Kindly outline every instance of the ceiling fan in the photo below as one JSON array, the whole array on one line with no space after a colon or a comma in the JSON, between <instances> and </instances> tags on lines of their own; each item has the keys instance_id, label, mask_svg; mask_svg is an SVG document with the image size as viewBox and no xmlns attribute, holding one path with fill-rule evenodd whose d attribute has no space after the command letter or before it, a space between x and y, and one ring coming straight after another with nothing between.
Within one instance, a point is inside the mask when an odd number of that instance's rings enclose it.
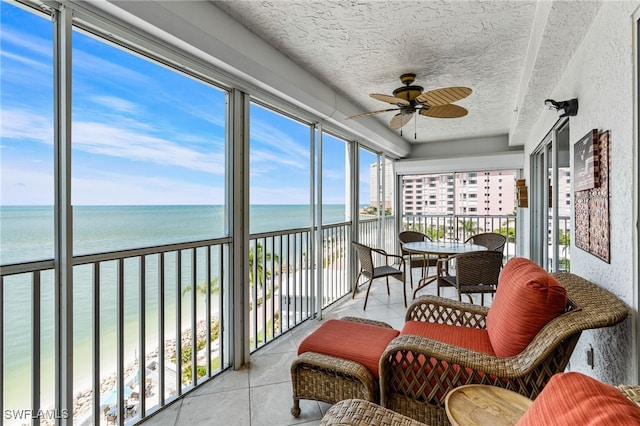
<instances>
[{"instance_id":1,"label":"ceiling fan","mask_svg":"<svg viewBox=\"0 0 640 426\"><path fill-rule=\"evenodd\" d=\"M425 116L437 118L459 118L468 114L467 109L452 103L467 97L472 93L472 89L465 87L447 87L423 92L423 87L411 84L415 81L416 74L407 73L400 76L400 80L404 85L394 90L392 95L379 94L375 93L369 94L372 98L395 105L397 108L382 109L352 116L346 119L353 119L391 111L400 111L390 120L389 127L393 129L399 129L408 123L416 112Z\"/></svg>"}]
</instances>

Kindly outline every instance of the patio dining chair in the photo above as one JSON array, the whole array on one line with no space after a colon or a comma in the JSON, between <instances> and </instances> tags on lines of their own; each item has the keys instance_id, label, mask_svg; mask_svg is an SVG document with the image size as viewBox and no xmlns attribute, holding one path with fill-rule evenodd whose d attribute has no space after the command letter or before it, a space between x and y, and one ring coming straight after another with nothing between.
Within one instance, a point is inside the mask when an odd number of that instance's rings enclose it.
<instances>
[{"instance_id":1,"label":"patio dining chair","mask_svg":"<svg viewBox=\"0 0 640 426\"><path fill-rule=\"evenodd\" d=\"M402 257L405 259L409 274L411 288L413 289L413 276L411 272L413 268L422 268L423 272L423 276L427 276L428 268L432 266L436 266L437 258L422 254L416 254L404 249L403 245L410 242L433 241L428 236L420 232L408 230L410 231L403 231L398 234L398 240L400 244Z\"/></svg>"},{"instance_id":2,"label":"patio dining chair","mask_svg":"<svg viewBox=\"0 0 640 426\"><path fill-rule=\"evenodd\" d=\"M358 283L361 276L366 278L368 283L363 310L366 310L367 303L371 285L374 279L379 278L386 278L387 291L390 295L389 282L389 277L393 277L402 282L405 308L407 304L405 283L405 259L401 256L389 254L385 250L372 248L354 241L352 244L356 250L360 266L360 270L354 284L352 298L354 298L358 288ZM375 266L373 258L374 253L378 254L384 257L385 261L384 265ZM390 260L396 260L400 266L394 267L392 263L390 264Z\"/></svg>"},{"instance_id":3,"label":"patio dining chair","mask_svg":"<svg viewBox=\"0 0 640 426\"><path fill-rule=\"evenodd\" d=\"M468 238L465 242L483 246L487 248L487 250L498 251L503 254L506 241L506 237L497 233L489 232L487 233L482 233L474 235Z\"/></svg>"},{"instance_id":4,"label":"patio dining chair","mask_svg":"<svg viewBox=\"0 0 640 426\"><path fill-rule=\"evenodd\" d=\"M502 253L498 251L487 250L463 253L438 260L445 263L452 259L455 259L452 274L446 267L437 266L438 276L437 280L438 292L440 288L449 286L457 288L458 300L462 301L462 294L466 294L469 299L470 303L473 303L472 294L481 294L481 305L484 305L484 294L495 294L497 287L500 273L502 266Z\"/></svg>"}]
</instances>

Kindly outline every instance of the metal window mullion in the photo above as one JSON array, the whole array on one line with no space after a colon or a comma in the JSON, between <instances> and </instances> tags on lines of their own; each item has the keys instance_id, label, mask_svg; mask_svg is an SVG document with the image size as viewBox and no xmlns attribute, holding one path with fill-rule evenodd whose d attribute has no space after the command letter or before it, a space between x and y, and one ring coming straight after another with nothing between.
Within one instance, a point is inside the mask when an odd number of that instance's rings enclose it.
<instances>
[{"instance_id":1,"label":"metal window mullion","mask_svg":"<svg viewBox=\"0 0 640 426\"><path fill-rule=\"evenodd\" d=\"M191 356L192 372L192 383L194 387L197 385L197 339L198 339L196 303L197 303L197 249L194 248L190 250L192 254L191 277L191 284L192 288L191 301L191 323L192 331L191 335L192 339L192 352ZM205 283L205 289L209 286Z\"/></svg>"},{"instance_id":2,"label":"metal window mullion","mask_svg":"<svg viewBox=\"0 0 640 426\"><path fill-rule=\"evenodd\" d=\"M263 246L262 267L262 299L261 306L263 325L263 344L266 344L267 340L267 301L266 302L267 296L266 282L267 280L267 259L268 255L267 248L267 239L266 236L263 240Z\"/></svg>"},{"instance_id":3,"label":"metal window mullion","mask_svg":"<svg viewBox=\"0 0 640 426\"><path fill-rule=\"evenodd\" d=\"M138 382L138 397L139 403L138 407L139 415L141 419L145 417L146 409L145 380L146 382L146 296L146 256L140 256L139 285L139 354L138 369L139 373Z\"/></svg>"},{"instance_id":4,"label":"metal window mullion","mask_svg":"<svg viewBox=\"0 0 640 426\"><path fill-rule=\"evenodd\" d=\"M317 125L317 132L312 132L311 143L312 148L316 140L313 136L317 134L317 173L314 174L317 176L317 218L315 240L313 247L316 261L316 276L311 286L312 292L315 296L315 314L321 321L322 315L324 284L324 276L323 278L324 269L322 260L324 251L322 234L323 232L323 183L322 173L323 163L323 123ZM315 292L313 292L313 285L315 285ZM313 155L312 157L312 165L313 163Z\"/></svg>"},{"instance_id":5,"label":"metal window mullion","mask_svg":"<svg viewBox=\"0 0 640 426\"><path fill-rule=\"evenodd\" d=\"M551 268L551 272L557 272L559 269L559 255L558 234L559 220L558 216L559 208L558 203L559 199L558 194L558 152L559 148L558 133L558 129L557 127L552 130L552 154L551 192L552 204L551 208L552 212L552 227L551 232L552 256L553 256Z\"/></svg>"},{"instance_id":6,"label":"metal window mullion","mask_svg":"<svg viewBox=\"0 0 640 426\"><path fill-rule=\"evenodd\" d=\"M297 239L297 233L292 234L293 238L293 252L294 260L293 283L293 287L292 285L294 296L293 294L294 306L294 324L296 324L298 319L298 270L301 265L298 265Z\"/></svg>"},{"instance_id":7,"label":"metal window mullion","mask_svg":"<svg viewBox=\"0 0 640 426\"><path fill-rule=\"evenodd\" d=\"M176 298L175 305L176 303L175 342L176 364L176 392L179 397L182 393L182 338L182 305L181 300L182 284L182 251L178 250L176 253L176 267L175 271L176 277L176 290L175 294Z\"/></svg>"},{"instance_id":8,"label":"metal window mullion","mask_svg":"<svg viewBox=\"0 0 640 426\"><path fill-rule=\"evenodd\" d=\"M32 304L31 308L32 322L32 355L31 359L32 363L31 391L32 409L36 412L40 411L41 377L40 379L41 367L41 275L40 271L35 271L32 276ZM40 425L40 420L36 415L32 421L32 425Z\"/></svg>"},{"instance_id":9,"label":"metal window mullion","mask_svg":"<svg viewBox=\"0 0 640 426\"><path fill-rule=\"evenodd\" d=\"M251 290L253 303L251 306L251 313L252 317L251 319L253 326L253 348L258 348L258 333L259 333L257 325L258 315L257 310L258 312L257 287L258 287L257 280L258 280L257 273L257 259L258 261L257 253L259 241L256 239L252 248L253 253L253 264L251 265L252 271L251 271L253 278L253 286Z\"/></svg>"},{"instance_id":10,"label":"metal window mullion","mask_svg":"<svg viewBox=\"0 0 640 426\"><path fill-rule=\"evenodd\" d=\"M273 339L276 334L275 328L276 324L275 295L275 260L276 256L275 243L275 237L270 237L272 255L269 263L270 265L270 271L271 271L269 283L269 289L268 294L270 293L269 301L269 305L272 319L271 326L271 338Z\"/></svg>"},{"instance_id":11,"label":"metal window mullion","mask_svg":"<svg viewBox=\"0 0 640 426\"><path fill-rule=\"evenodd\" d=\"M160 253L158 261L158 355L159 370L158 377L159 382L158 384L159 404L162 408L165 404L165 328L165 253ZM144 392L141 388L141 394L146 396L146 383L144 383Z\"/></svg>"},{"instance_id":12,"label":"metal window mullion","mask_svg":"<svg viewBox=\"0 0 640 426\"><path fill-rule=\"evenodd\" d=\"M71 189L71 132L72 18L72 9L66 5L61 5L59 10L52 12L54 23L54 50L53 54L54 86L54 179L55 196L54 207L55 258L57 262L55 281L55 328L55 408L58 413L68 413L67 418L56 418L56 424L72 424L74 399L73 392L73 276Z\"/></svg>"},{"instance_id":13,"label":"metal window mullion","mask_svg":"<svg viewBox=\"0 0 640 426\"><path fill-rule=\"evenodd\" d=\"M211 378L211 299L211 283L212 279L211 270L211 246L207 244L205 251L206 260L205 263L205 278L206 282L205 289L205 320L206 324L205 329L206 334L205 339L205 346L207 355L205 360L206 376ZM219 288L222 287L219 280Z\"/></svg>"},{"instance_id":14,"label":"metal window mullion","mask_svg":"<svg viewBox=\"0 0 640 426\"><path fill-rule=\"evenodd\" d=\"M290 247L290 235L286 235L286 240L287 263L286 292L287 317L287 329L291 329L291 269L291 265L290 254L291 256Z\"/></svg>"},{"instance_id":15,"label":"metal window mullion","mask_svg":"<svg viewBox=\"0 0 640 426\"><path fill-rule=\"evenodd\" d=\"M92 415L94 424L99 424L102 414L100 410L100 395L101 391L100 370L100 263L96 262L92 264L92 291L93 295L92 300L92 323L93 327L92 334L92 387L93 391L92 396Z\"/></svg>"},{"instance_id":16,"label":"metal window mullion","mask_svg":"<svg viewBox=\"0 0 640 426\"><path fill-rule=\"evenodd\" d=\"M117 260L117 281L116 286L117 314L117 334L116 338L117 358L117 416L118 420L122 425L122 419L124 419L124 368L125 370L124 361L124 305L125 301L124 294L124 257Z\"/></svg>"},{"instance_id":17,"label":"metal window mullion","mask_svg":"<svg viewBox=\"0 0 640 426\"><path fill-rule=\"evenodd\" d=\"M221 245L219 252L219 262L220 268L219 277L218 308L218 344L219 368L221 369L226 366L226 359L225 355L226 345L225 346L228 323L223 319L226 319L225 312L225 285L224 287L225 279L225 253L228 249L228 245ZM210 353L208 357L210 359Z\"/></svg>"}]
</instances>

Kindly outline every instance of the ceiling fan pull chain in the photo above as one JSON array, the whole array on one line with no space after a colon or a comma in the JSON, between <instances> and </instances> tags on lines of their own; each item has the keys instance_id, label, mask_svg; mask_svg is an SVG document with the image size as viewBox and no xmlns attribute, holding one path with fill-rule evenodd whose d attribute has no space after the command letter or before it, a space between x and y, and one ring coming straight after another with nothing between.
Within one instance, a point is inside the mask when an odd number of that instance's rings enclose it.
<instances>
[{"instance_id":1,"label":"ceiling fan pull chain","mask_svg":"<svg viewBox=\"0 0 640 426\"><path fill-rule=\"evenodd\" d=\"M417 140L417 120L418 119L414 120L414 140Z\"/></svg>"}]
</instances>

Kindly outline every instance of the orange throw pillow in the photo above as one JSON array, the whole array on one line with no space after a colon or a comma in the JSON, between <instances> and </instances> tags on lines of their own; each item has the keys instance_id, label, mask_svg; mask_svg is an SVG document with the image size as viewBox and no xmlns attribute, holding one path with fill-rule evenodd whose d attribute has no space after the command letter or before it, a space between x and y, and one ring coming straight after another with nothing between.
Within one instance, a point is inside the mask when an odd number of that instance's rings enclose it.
<instances>
[{"instance_id":1,"label":"orange throw pillow","mask_svg":"<svg viewBox=\"0 0 640 426\"><path fill-rule=\"evenodd\" d=\"M564 426L569 425L592 426L632 425L640 424L640 408L614 387L603 383L583 374L575 372L555 374L516 425L519 426Z\"/></svg>"},{"instance_id":2,"label":"orange throw pillow","mask_svg":"<svg viewBox=\"0 0 640 426\"><path fill-rule=\"evenodd\" d=\"M421 321L407 321L403 327L400 335L404 335L408 334L421 336L430 339L479 352L485 353L491 355L495 355L493 350L486 329L475 328L445 324L433 323Z\"/></svg>"},{"instance_id":3,"label":"orange throw pillow","mask_svg":"<svg viewBox=\"0 0 640 426\"><path fill-rule=\"evenodd\" d=\"M354 361L363 365L377 378L379 378L379 362L382 354L391 340L399 335L398 330L345 320L329 319L302 341L298 349L298 355L307 352L314 352Z\"/></svg>"},{"instance_id":4,"label":"orange throw pillow","mask_svg":"<svg viewBox=\"0 0 640 426\"><path fill-rule=\"evenodd\" d=\"M486 318L486 328L495 354L500 357L508 357L517 355L523 351L543 326L565 311L567 300L566 291L552 275L533 262L525 258L512 258L504 267L500 277L495 297Z\"/></svg>"}]
</instances>

